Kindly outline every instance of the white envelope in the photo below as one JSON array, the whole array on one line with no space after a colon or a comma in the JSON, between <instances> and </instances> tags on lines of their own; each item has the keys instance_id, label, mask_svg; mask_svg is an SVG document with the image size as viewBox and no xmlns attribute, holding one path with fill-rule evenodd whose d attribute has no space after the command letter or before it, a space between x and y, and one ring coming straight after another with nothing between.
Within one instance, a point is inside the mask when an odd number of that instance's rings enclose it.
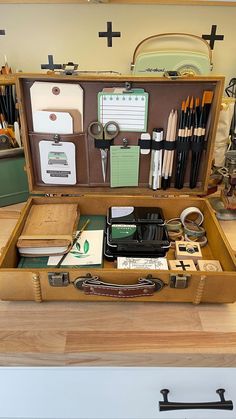
<instances>
[{"instance_id":1,"label":"white envelope","mask_svg":"<svg viewBox=\"0 0 236 419\"><path fill-rule=\"evenodd\" d=\"M60 110L61 109L64 111L68 109L74 109L79 111L81 115L81 125L83 130L83 89L78 83L74 83L48 82L37 81L33 83L30 89L31 104L32 112L32 117L36 111L54 109Z\"/></svg>"},{"instance_id":2,"label":"white envelope","mask_svg":"<svg viewBox=\"0 0 236 419\"><path fill-rule=\"evenodd\" d=\"M45 111L41 111L35 111L33 114L33 129L35 132L42 133L73 134L73 119L69 112L63 112Z\"/></svg>"}]
</instances>

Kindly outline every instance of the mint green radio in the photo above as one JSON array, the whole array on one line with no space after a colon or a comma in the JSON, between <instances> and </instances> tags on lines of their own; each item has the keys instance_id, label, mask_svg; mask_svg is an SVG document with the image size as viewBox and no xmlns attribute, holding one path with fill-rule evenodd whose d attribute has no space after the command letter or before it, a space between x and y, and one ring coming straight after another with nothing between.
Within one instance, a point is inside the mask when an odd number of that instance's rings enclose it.
<instances>
[{"instance_id":1,"label":"mint green radio","mask_svg":"<svg viewBox=\"0 0 236 419\"><path fill-rule=\"evenodd\" d=\"M173 71L178 72L180 76L191 75L209 75L213 68L212 57L212 52L208 43L203 39L195 35L180 33L166 33L164 34L154 35L146 38L138 44L134 52L131 67L132 73L136 75L151 76L163 76L166 72Z\"/></svg>"}]
</instances>

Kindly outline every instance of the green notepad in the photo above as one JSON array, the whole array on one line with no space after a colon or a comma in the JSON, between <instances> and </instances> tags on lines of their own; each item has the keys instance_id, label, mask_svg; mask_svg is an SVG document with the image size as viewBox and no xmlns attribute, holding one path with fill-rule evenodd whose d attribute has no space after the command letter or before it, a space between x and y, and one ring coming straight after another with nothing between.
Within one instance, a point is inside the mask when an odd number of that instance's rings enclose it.
<instances>
[{"instance_id":1,"label":"green notepad","mask_svg":"<svg viewBox=\"0 0 236 419\"><path fill-rule=\"evenodd\" d=\"M106 217L101 215L93 216L95 215L89 215L85 216L80 216L80 218L78 226L78 230L80 230L82 226L83 226L87 219L91 220L86 228L86 230L103 230L105 229ZM21 257L18 266L18 268L47 268L48 257L43 256L45 257ZM87 265L82 267L91 267L95 268L98 267L102 267L102 265L94 265L90 266ZM73 266L68 266L68 268L73 268ZM64 264L62 268L66 267ZM53 268L51 265L49 268Z\"/></svg>"},{"instance_id":2,"label":"green notepad","mask_svg":"<svg viewBox=\"0 0 236 419\"><path fill-rule=\"evenodd\" d=\"M111 177L110 186L115 187L138 186L139 169L139 165L140 147L138 146L120 147L122 146L110 146L110 167Z\"/></svg>"}]
</instances>

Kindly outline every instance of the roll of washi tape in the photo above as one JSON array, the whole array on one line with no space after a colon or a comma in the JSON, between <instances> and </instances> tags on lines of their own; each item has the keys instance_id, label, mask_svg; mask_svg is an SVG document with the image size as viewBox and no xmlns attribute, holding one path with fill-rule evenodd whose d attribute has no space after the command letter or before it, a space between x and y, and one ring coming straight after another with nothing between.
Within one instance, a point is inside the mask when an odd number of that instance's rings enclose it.
<instances>
[{"instance_id":1,"label":"roll of washi tape","mask_svg":"<svg viewBox=\"0 0 236 419\"><path fill-rule=\"evenodd\" d=\"M165 224L166 224L167 231L178 231L182 228L182 224L180 218L173 218L168 220L167 220Z\"/></svg>"},{"instance_id":2,"label":"roll of washi tape","mask_svg":"<svg viewBox=\"0 0 236 419\"><path fill-rule=\"evenodd\" d=\"M179 238L172 241L171 239L170 243L170 247L172 248L176 248L176 241L184 241L184 239L185 241L184 236L179 236Z\"/></svg>"},{"instance_id":3,"label":"roll of washi tape","mask_svg":"<svg viewBox=\"0 0 236 419\"><path fill-rule=\"evenodd\" d=\"M183 236L183 229L181 228L177 231L168 231L168 235L171 241L180 240L180 239L178 238Z\"/></svg>"},{"instance_id":4,"label":"roll of washi tape","mask_svg":"<svg viewBox=\"0 0 236 419\"><path fill-rule=\"evenodd\" d=\"M206 233L205 229L201 226L196 224L197 223L188 220L186 221L185 219L185 222L184 231L187 236L196 237L201 237L205 235Z\"/></svg>"},{"instance_id":5,"label":"roll of washi tape","mask_svg":"<svg viewBox=\"0 0 236 419\"><path fill-rule=\"evenodd\" d=\"M193 241L197 243L202 247L206 246L206 245L208 241L206 236L205 235L201 237L197 237L189 236L185 234L184 239L188 242L193 242Z\"/></svg>"},{"instance_id":6,"label":"roll of washi tape","mask_svg":"<svg viewBox=\"0 0 236 419\"><path fill-rule=\"evenodd\" d=\"M189 207L187 208L181 212L180 217L180 219L183 225L185 226L187 220L193 221L193 222L199 226L203 223L204 219L203 213L196 207Z\"/></svg>"}]
</instances>

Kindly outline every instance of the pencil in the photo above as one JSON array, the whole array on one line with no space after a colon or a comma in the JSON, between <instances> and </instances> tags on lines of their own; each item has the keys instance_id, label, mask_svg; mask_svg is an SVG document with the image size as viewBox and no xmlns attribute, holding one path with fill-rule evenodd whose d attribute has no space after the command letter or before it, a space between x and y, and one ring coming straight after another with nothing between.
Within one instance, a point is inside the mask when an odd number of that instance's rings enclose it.
<instances>
[{"instance_id":1,"label":"pencil","mask_svg":"<svg viewBox=\"0 0 236 419\"><path fill-rule=\"evenodd\" d=\"M164 149L163 151L164 155L163 153L162 171L162 178L165 179L166 177L167 172L166 172L168 156L167 149ZM172 125L172 121L174 113L173 108L170 113L168 118L167 129L165 141L169 141L171 130ZM165 181L163 180L162 180L163 182Z\"/></svg>"},{"instance_id":2,"label":"pencil","mask_svg":"<svg viewBox=\"0 0 236 419\"><path fill-rule=\"evenodd\" d=\"M174 147L170 152L170 159L168 175L168 188L170 185L171 179L173 167L174 155L175 152ZM176 132L177 126L178 114L176 109L175 114L175 123L173 129L172 141L176 141Z\"/></svg>"}]
</instances>

